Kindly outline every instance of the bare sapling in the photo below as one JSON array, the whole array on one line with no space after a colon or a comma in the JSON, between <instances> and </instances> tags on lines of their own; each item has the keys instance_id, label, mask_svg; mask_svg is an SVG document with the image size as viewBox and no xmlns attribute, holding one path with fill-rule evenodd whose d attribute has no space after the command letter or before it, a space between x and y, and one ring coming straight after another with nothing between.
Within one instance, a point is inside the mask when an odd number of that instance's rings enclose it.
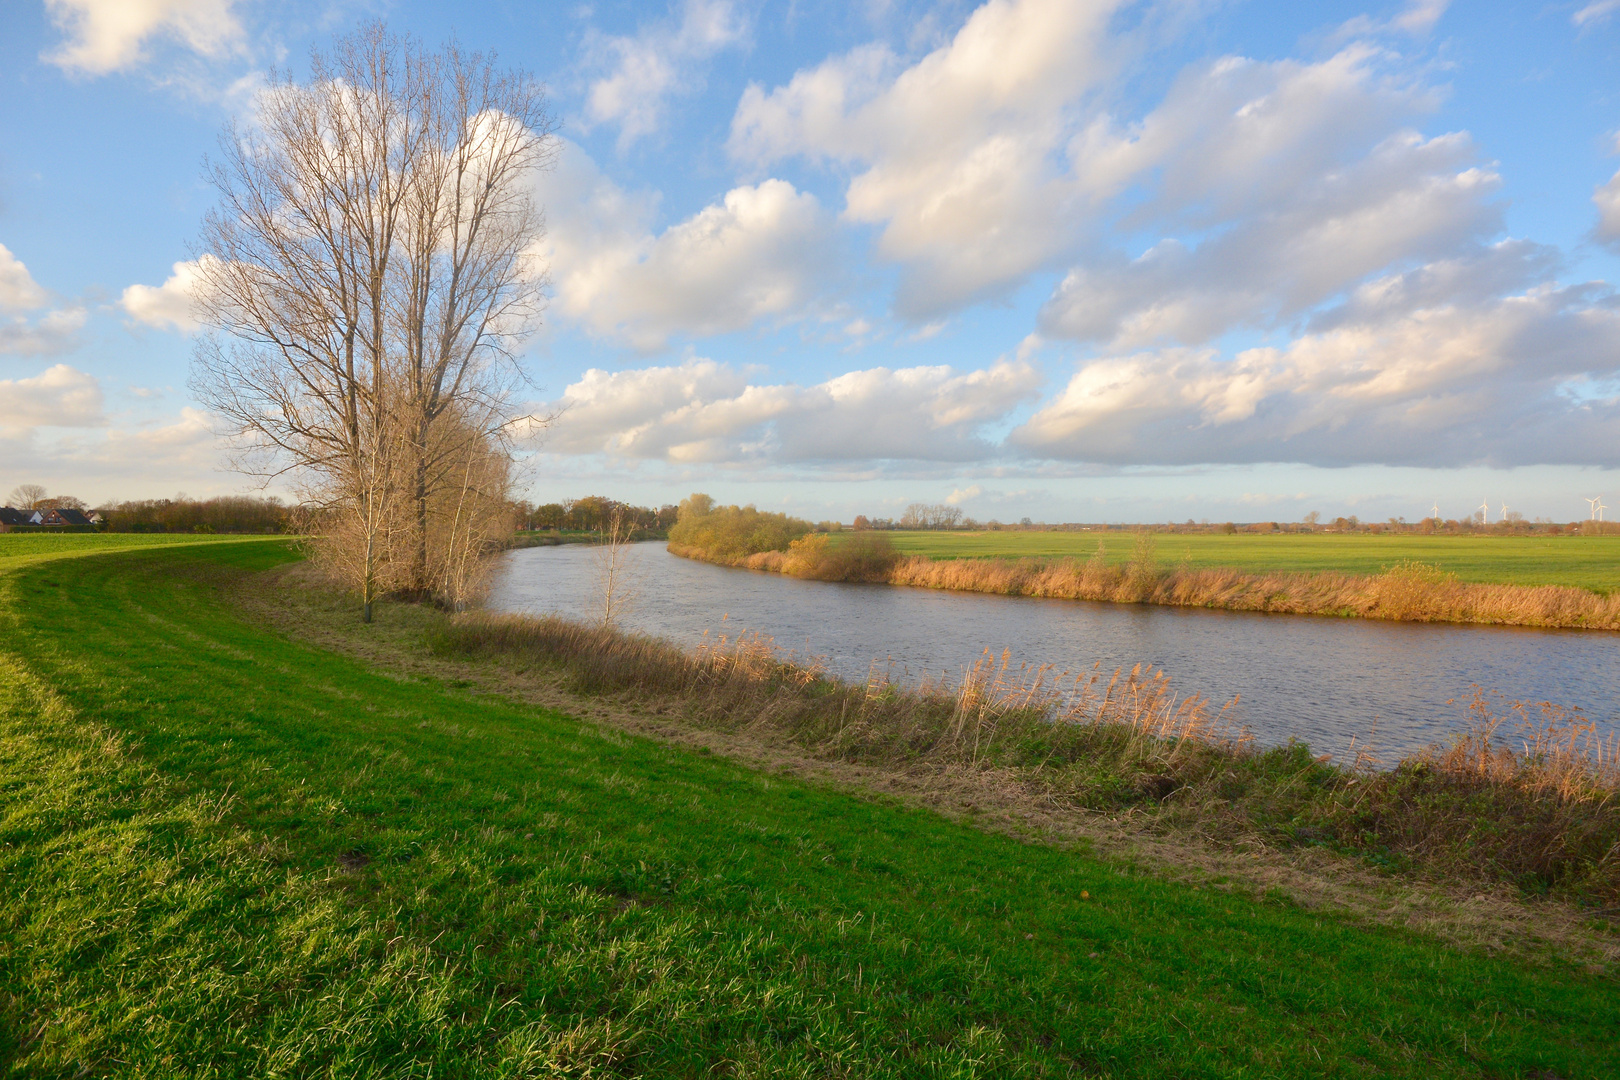
<instances>
[{"instance_id":1,"label":"bare sapling","mask_svg":"<svg viewBox=\"0 0 1620 1080\"><path fill-rule=\"evenodd\" d=\"M632 528L625 518L622 508L614 507L601 526L598 536L598 543L593 553L601 605L602 625L612 627L634 602L636 590L633 572L630 565Z\"/></svg>"}]
</instances>

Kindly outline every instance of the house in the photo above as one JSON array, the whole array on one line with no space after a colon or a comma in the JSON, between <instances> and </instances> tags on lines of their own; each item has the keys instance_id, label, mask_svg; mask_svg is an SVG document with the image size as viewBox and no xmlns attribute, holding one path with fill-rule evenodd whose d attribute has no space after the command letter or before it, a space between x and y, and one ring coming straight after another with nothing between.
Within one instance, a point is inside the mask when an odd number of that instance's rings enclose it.
<instances>
[{"instance_id":1,"label":"house","mask_svg":"<svg viewBox=\"0 0 1620 1080\"><path fill-rule=\"evenodd\" d=\"M0 532L6 532L15 526L28 524L28 517L25 511L20 510L9 507L0 507Z\"/></svg>"},{"instance_id":2,"label":"house","mask_svg":"<svg viewBox=\"0 0 1620 1080\"><path fill-rule=\"evenodd\" d=\"M83 511L67 507L53 508L37 510L27 518L27 523L45 526L87 526L93 524Z\"/></svg>"}]
</instances>

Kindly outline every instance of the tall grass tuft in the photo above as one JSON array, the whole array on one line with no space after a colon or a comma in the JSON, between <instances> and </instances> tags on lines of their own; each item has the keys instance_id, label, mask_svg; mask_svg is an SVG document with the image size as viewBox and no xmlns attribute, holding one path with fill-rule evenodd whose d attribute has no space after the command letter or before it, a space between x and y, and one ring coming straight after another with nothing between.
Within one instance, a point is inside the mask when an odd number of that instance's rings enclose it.
<instances>
[{"instance_id":1,"label":"tall grass tuft","mask_svg":"<svg viewBox=\"0 0 1620 1080\"><path fill-rule=\"evenodd\" d=\"M1599 738L1592 723L1549 705L1497 704L1480 694L1458 739L1379 770L1366 757L1345 768L1313 755L1303 743L1262 749L1233 718L1231 707L1176 693L1164 672L1146 668L1075 673L1015 663L1009 653L984 655L958 677L939 677L914 686L896 685L878 665L861 685L829 677L816 663L795 663L759 636L718 637L689 652L656 638L562 620L475 612L444 620L430 642L439 652L511 657L555 667L581 692L669 702L700 727L784 737L821 758L896 769L975 770L995 779L1013 794L1062 811L1144 809L1165 828L1185 826L1218 841L1328 846L1394 869L1404 868L1439 878L1511 883L1531 894L1553 893L1609 906L1620 903L1620 743Z\"/></svg>"}]
</instances>

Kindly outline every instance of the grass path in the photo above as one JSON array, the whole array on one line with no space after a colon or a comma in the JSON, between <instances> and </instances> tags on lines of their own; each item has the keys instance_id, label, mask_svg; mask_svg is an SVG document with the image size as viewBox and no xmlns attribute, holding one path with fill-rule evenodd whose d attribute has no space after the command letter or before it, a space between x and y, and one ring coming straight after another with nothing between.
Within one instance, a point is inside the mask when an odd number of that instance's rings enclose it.
<instances>
[{"instance_id":1,"label":"grass path","mask_svg":"<svg viewBox=\"0 0 1620 1080\"><path fill-rule=\"evenodd\" d=\"M231 583L291 557L284 541L116 553L0 567L0 1064L10 1076L1145 1076L1605 1076L1620 1068L1615 980L1560 964L1529 965L1459 951L1402 931L1361 928L1288 905L1170 884L1102 861L976 831L923 812L853 797L441 682L401 679L277 636L233 614Z\"/></svg>"},{"instance_id":2,"label":"grass path","mask_svg":"<svg viewBox=\"0 0 1620 1080\"><path fill-rule=\"evenodd\" d=\"M1161 565L1235 569L1251 573L1335 572L1373 575L1403 561L1413 560L1435 565L1466 583L1575 586L1607 594L1620 588L1620 536L1421 536L1398 534L1275 534L1161 533L1156 535L1156 555ZM1110 563L1123 563L1131 557L1133 537L1129 532L992 531L988 532L895 531L886 534L900 553L937 559L990 558L1089 558L1101 541Z\"/></svg>"}]
</instances>

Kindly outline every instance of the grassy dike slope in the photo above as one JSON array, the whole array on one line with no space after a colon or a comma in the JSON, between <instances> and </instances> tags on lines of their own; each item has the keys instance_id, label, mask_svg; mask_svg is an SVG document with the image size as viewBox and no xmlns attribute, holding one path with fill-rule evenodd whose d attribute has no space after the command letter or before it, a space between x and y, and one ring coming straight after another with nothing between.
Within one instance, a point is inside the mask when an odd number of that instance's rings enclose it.
<instances>
[{"instance_id":1,"label":"grassy dike slope","mask_svg":"<svg viewBox=\"0 0 1620 1080\"><path fill-rule=\"evenodd\" d=\"M1425 1076L1605 1076L1619 1069L1620 996L1612 978L1552 962L1531 965L1459 951L1402 931L1359 927L1291 906L1172 884L1083 856L976 831L930 814L808 785L448 684L399 678L280 637L233 614L232 583L293 557L283 541L125 552L0 567L0 1064L9 1076Z\"/></svg>"}]
</instances>

